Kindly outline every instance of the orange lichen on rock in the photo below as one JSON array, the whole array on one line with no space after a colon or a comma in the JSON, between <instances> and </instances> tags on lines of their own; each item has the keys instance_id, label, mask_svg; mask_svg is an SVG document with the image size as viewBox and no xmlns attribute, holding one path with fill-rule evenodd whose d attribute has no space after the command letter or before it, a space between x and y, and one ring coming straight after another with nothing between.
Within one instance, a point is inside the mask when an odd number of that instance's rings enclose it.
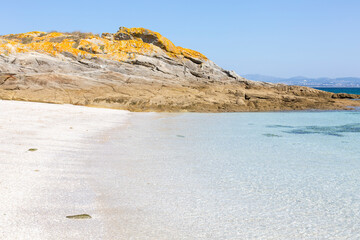
<instances>
[{"instance_id":1,"label":"orange lichen on rock","mask_svg":"<svg viewBox=\"0 0 360 240\"><path fill-rule=\"evenodd\" d=\"M146 43L151 43L170 53L178 54L180 53L176 46L169 40L158 33L144 28L130 28L120 27L119 31L115 34L115 39L120 40L136 39L138 41L142 41Z\"/></svg>"},{"instance_id":2,"label":"orange lichen on rock","mask_svg":"<svg viewBox=\"0 0 360 240\"><path fill-rule=\"evenodd\" d=\"M29 49L30 49L37 52L43 53L47 53L53 56L57 56L57 55L65 52L70 53L75 57L80 56L82 56L88 54L84 51L82 51L73 47L75 43L75 41L68 39L66 39L59 43L43 41L45 42L35 42L28 45Z\"/></svg>"},{"instance_id":3,"label":"orange lichen on rock","mask_svg":"<svg viewBox=\"0 0 360 240\"><path fill-rule=\"evenodd\" d=\"M200 59L206 61L207 59L204 55L199 52L193 50L180 47L177 47L183 56L187 57L188 58L195 58Z\"/></svg>"},{"instance_id":4,"label":"orange lichen on rock","mask_svg":"<svg viewBox=\"0 0 360 240\"><path fill-rule=\"evenodd\" d=\"M151 56L155 54L160 55L164 54L171 58L181 61L185 58L191 59L197 61L203 62L208 60L205 56L196 51L176 46L168 39L156 32L142 28L129 28L121 27L117 33L113 34L105 33L100 37L93 34L52 32L50 33L35 31L26 33L5 35L0 37L0 54L8 54L28 52L37 52L57 56L65 52L72 54L75 58L92 57L97 57L112 60L121 61L125 61L129 59L133 59L136 54Z\"/></svg>"},{"instance_id":5,"label":"orange lichen on rock","mask_svg":"<svg viewBox=\"0 0 360 240\"><path fill-rule=\"evenodd\" d=\"M5 55L12 54L26 52L27 50L22 44L16 41L8 40L3 40L1 44L0 45L0 54L7 54Z\"/></svg>"},{"instance_id":6,"label":"orange lichen on rock","mask_svg":"<svg viewBox=\"0 0 360 240\"><path fill-rule=\"evenodd\" d=\"M130 28L120 27L119 31L114 35L114 39L119 40L124 40L133 39L139 42L149 43L153 45L157 46L167 52L170 57L178 56L182 55L186 57L195 58L205 61L208 60L204 55L198 52L193 50L180 47L176 47L170 40L164 37L160 34L156 32L143 28Z\"/></svg>"},{"instance_id":7,"label":"orange lichen on rock","mask_svg":"<svg viewBox=\"0 0 360 240\"><path fill-rule=\"evenodd\" d=\"M16 34L5 35L4 37L9 38L11 38L15 40L15 41L18 40L18 41L24 38L33 38L38 37L43 34L47 34L45 32L35 31L32 32Z\"/></svg>"}]
</instances>

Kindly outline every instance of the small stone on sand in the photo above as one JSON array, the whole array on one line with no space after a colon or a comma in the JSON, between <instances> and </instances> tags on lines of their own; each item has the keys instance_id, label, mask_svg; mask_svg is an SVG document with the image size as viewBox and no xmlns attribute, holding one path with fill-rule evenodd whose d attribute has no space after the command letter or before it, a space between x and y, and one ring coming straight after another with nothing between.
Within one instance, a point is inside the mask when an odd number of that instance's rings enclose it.
<instances>
[{"instance_id":1,"label":"small stone on sand","mask_svg":"<svg viewBox=\"0 0 360 240\"><path fill-rule=\"evenodd\" d=\"M76 215L66 216L66 218L73 219L91 219L92 217L90 215L86 214L79 214L81 215Z\"/></svg>"}]
</instances>

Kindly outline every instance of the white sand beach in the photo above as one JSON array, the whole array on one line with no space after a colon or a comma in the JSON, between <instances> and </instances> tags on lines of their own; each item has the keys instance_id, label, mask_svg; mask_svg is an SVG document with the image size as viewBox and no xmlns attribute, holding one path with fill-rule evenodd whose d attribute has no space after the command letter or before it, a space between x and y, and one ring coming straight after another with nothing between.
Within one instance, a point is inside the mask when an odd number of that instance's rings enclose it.
<instances>
[{"instance_id":1,"label":"white sand beach","mask_svg":"<svg viewBox=\"0 0 360 240\"><path fill-rule=\"evenodd\" d=\"M90 187L88 180L92 175L90 163L85 161L95 143L107 141L107 131L120 127L125 123L129 112L107 109L90 108L70 105L60 105L13 101L0 101L0 239L101 239L103 234L101 221L97 219L95 208L95 193ZM91 215L92 219L66 219L67 215L87 214Z\"/></svg>"},{"instance_id":2,"label":"white sand beach","mask_svg":"<svg viewBox=\"0 0 360 240\"><path fill-rule=\"evenodd\" d=\"M360 151L358 147L360 140L359 112L294 112L272 113L206 114L189 113L183 114L133 113L115 110L26 102L0 101L0 239L77 239L249 239L360 239L360 200ZM75 219L66 217L88 213L91 219Z\"/></svg>"}]
</instances>

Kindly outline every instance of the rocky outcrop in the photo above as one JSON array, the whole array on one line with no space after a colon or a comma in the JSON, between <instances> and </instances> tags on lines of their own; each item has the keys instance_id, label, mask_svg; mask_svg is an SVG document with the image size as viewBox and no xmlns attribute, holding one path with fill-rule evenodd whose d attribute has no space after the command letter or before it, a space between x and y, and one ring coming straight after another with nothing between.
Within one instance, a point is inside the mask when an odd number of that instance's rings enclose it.
<instances>
[{"instance_id":1,"label":"rocky outcrop","mask_svg":"<svg viewBox=\"0 0 360 240\"><path fill-rule=\"evenodd\" d=\"M263 111L317 109L345 109L349 106L360 106L359 101L352 100L360 97L346 94L333 94L305 87L291 86L250 81L241 77L234 72L225 70L215 64L199 52L175 46L172 42L158 33L142 28L127 28L121 27L116 34L104 33L100 36L88 33L33 32L22 34L13 34L0 37L0 99L7 99L59 103L64 103L124 109L135 111L186 111L209 112L244 111Z\"/></svg>"}]
</instances>

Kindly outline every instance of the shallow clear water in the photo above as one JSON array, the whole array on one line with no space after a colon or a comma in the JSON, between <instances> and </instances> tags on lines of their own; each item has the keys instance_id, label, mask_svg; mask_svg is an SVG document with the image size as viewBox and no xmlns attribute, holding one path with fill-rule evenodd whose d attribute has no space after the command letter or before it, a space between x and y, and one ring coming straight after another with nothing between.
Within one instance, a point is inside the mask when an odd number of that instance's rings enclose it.
<instances>
[{"instance_id":1,"label":"shallow clear water","mask_svg":"<svg viewBox=\"0 0 360 240\"><path fill-rule=\"evenodd\" d=\"M126 128L116 130L112 133L110 143L105 144L100 153L104 160L99 164L112 166L108 170L107 177L96 182L95 187L103 190L109 198L101 204L112 207L117 214L110 222L116 231L117 236L139 239L350 239L360 239L360 112L282 112L277 113L181 114L134 114ZM110 185L112 192L106 192Z\"/></svg>"}]
</instances>

